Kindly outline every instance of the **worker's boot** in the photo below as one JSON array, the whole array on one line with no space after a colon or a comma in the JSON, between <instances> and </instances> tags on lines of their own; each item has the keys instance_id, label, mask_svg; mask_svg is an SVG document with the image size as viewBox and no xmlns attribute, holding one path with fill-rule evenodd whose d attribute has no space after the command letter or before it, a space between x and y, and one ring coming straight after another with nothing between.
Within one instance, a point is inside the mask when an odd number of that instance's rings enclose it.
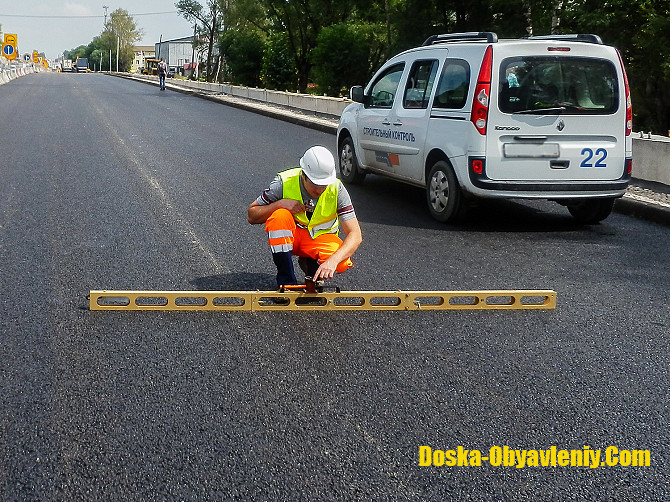
<instances>
[{"instance_id":1,"label":"worker's boot","mask_svg":"<svg viewBox=\"0 0 670 502\"><path fill-rule=\"evenodd\" d=\"M278 289L285 285L298 284L295 275L291 251L286 252L280 252L272 253L273 260L277 268L277 274L276 278Z\"/></svg>"},{"instance_id":2,"label":"worker's boot","mask_svg":"<svg viewBox=\"0 0 670 502\"><path fill-rule=\"evenodd\" d=\"M304 257L302 256L298 258L298 263L302 271L304 272L305 276L313 277L318 269L319 265L316 259L308 257Z\"/></svg>"}]
</instances>

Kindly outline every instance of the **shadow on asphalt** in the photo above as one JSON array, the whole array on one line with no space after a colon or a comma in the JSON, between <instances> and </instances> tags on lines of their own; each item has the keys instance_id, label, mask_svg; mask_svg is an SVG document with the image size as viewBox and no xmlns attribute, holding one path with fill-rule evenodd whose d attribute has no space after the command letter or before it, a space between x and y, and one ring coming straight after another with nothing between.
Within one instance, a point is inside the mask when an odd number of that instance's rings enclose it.
<instances>
[{"instance_id":1,"label":"shadow on asphalt","mask_svg":"<svg viewBox=\"0 0 670 502\"><path fill-rule=\"evenodd\" d=\"M241 273L237 272L233 273L209 276L194 279L188 282L198 290L209 291L253 291L257 290L266 291L276 289L276 283L274 274L258 273Z\"/></svg>"},{"instance_id":2,"label":"shadow on asphalt","mask_svg":"<svg viewBox=\"0 0 670 502\"><path fill-rule=\"evenodd\" d=\"M582 231L591 227L577 223L564 207L549 201L517 201L501 199L478 199L470 208L464 221L458 224L443 224L432 219L427 209L424 189L412 186L375 176L368 176L361 185L346 185L352 199L359 221L383 225L461 232L569 232Z\"/></svg>"}]
</instances>

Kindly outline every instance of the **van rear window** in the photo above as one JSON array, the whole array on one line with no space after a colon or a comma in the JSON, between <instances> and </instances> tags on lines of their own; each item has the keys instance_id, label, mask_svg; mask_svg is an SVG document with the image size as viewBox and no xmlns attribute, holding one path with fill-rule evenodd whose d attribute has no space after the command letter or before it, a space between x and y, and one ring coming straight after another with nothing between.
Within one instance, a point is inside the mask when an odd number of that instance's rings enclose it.
<instances>
[{"instance_id":1,"label":"van rear window","mask_svg":"<svg viewBox=\"0 0 670 502\"><path fill-rule=\"evenodd\" d=\"M505 59L500 66L499 85L499 108L503 113L532 114L614 114L619 108L619 90L616 70L611 61L593 58L536 56L534 57L517 57Z\"/></svg>"}]
</instances>

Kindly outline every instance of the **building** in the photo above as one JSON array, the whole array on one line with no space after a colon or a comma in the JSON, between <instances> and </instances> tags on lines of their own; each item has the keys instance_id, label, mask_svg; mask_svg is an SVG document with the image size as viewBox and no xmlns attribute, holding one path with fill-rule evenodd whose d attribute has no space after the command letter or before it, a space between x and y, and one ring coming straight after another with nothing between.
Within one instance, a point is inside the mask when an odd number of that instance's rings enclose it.
<instances>
[{"instance_id":1,"label":"building","mask_svg":"<svg viewBox=\"0 0 670 502\"><path fill-rule=\"evenodd\" d=\"M155 56L155 51L154 47L150 46L133 46L134 56L133 61L131 65L130 72L133 73L141 73L141 72L145 65L145 59L154 58Z\"/></svg>"},{"instance_id":2,"label":"building","mask_svg":"<svg viewBox=\"0 0 670 502\"><path fill-rule=\"evenodd\" d=\"M177 73L183 75L185 65L189 65L194 59L198 61L199 57L198 51L194 51L192 46L193 36L160 42L155 44L155 56L157 59L164 58L167 65Z\"/></svg>"}]
</instances>

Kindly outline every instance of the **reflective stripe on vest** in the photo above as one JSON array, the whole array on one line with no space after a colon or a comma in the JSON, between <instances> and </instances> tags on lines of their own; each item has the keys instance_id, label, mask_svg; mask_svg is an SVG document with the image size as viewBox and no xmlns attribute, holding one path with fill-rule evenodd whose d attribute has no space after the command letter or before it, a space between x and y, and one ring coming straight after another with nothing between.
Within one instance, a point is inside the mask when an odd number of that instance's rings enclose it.
<instances>
[{"instance_id":1,"label":"reflective stripe on vest","mask_svg":"<svg viewBox=\"0 0 670 502\"><path fill-rule=\"evenodd\" d=\"M305 212L299 213L293 215L297 223L308 230L312 238L328 233L337 233L339 228L339 220L337 214L337 204L340 182L338 179L337 182L329 185L318 200L310 221ZM302 170L300 167L278 173L282 180L283 188L283 198L295 200L303 203L302 193L300 187L300 177Z\"/></svg>"}]
</instances>

